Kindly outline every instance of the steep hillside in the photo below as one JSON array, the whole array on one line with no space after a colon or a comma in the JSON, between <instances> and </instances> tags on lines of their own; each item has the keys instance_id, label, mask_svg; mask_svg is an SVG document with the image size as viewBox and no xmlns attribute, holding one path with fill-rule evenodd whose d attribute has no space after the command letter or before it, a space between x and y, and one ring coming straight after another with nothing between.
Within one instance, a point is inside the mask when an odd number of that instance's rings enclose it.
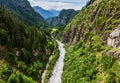
<instances>
[{"instance_id":1,"label":"steep hillside","mask_svg":"<svg viewBox=\"0 0 120 83\"><path fill-rule=\"evenodd\" d=\"M91 38L93 34L95 34L103 36L103 41L106 40L106 37L109 32L110 34L111 29L113 29L120 23L119 14L120 6L118 5L120 2L117 0L102 0L104 1L100 0L92 0L91 3L91 5L86 8L85 8L77 15L75 17L72 21L72 22L68 24L64 31L64 33L65 33L63 38L63 42L70 42L71 44L75 44L77 42L82 39L89 39ZM107 3L106 5L104 4ZM95 2L92 2L93 1ZM72 34L69 34L70 33Z\"/></svg>"},{"instance_id":2,"label":"steep hillside","mask_svg":"<svg viewBox=\"0 0 120 83\"><path fill-rule=\"evenodd\" d=\"M56 46L54 41L49 32L41 30L36 29L36 28L25 25L24 23L18 20L11 18L10 14L3 9L0 8L0 83L35 83L39 80L40 80L42 73L50 56L54 50L54 49Z\"/></svg>"},{"instance_id":3,"label":"steep hillside","mask_svg":"<svg viewBox=\"0 0 120 83\"><path fill-rule=\"evenodd\" d=\"M47 22L52 26L65 26L75 15L79 12L72 9L66 9L68 10L62 9L64 10L61 10L60 14L58 16L49 18L48 17Z\"/></svg>"},{"instance_id":4,"label":"steep hillside","mask_svg":"<svg viewBox=\"0 0 120 83\"><path fill-rule=\"evenodd\" d=\"M34 10L40 14L40 15L44 17L44 19L49 19L47 18L58 16L59 12L60 11L54 10L46 10L38 6L33 6Z\"/></svg>"},{"instance_id":5,"label":"steep hillside","mask_svg":"<svg viewBox=\"0 0 120 83\"><path fill-rule=\"evenodd\" d=\"M30 5L28 1L26 0L0 0L0 6L1 6L5 8L9 11L11 12L12 17L16 18L20 20L29 25L38 27L39 28L43 28L48 27L48 23L44 20L42 16L41 16L36 12L34 10Z\"/></svg>"},{"instance_id":6,"label":"steep hillside","mask_svg":"<svg viewBox=\"0 0 120 83\"><path fill-rule=\"evenodd\" d=\"M107 39L112 40L112 39L119 31L119 29L117 29L114 31L112 31L116 28L120 28L118 27L117 27L120 23L120 1L118 0L91 0L91 2L76 15L73 19L66 27L63 32L63 42L67 42L66 47L67 51L64 62L65 62L64 71L62 77L62 79L63 83L120 83L120 71L119 73L120 67L120 49L116 48L112 48L107 46Z\"/></svg>"}]
</instances>

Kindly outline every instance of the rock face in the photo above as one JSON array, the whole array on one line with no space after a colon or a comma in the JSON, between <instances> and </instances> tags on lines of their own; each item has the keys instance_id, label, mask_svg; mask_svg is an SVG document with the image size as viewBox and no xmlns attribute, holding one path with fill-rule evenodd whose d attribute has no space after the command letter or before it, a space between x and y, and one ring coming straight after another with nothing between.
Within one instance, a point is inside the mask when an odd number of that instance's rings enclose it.
<instances>
[{"instance_id":1,"label":"rock face","mask_svg":"<svg viewBox=\"0 0 120 83\"><path fill-rule=\"evenodd\" d=\"M115 59L118 60L120 59L120 51L116 50L109 50L107 53L107 55L114 56Z\"/></svg>"},{"instance_id":2,"label":"rock face","mask_svg":"<svg viewBox=\"0 0 120 83\"><path fill-rule=\"evenodd\" d=\"M99 0L90 0L90 5L89 5L85 8L84 8L69 22L66 26L64 30L63 37L63 42L69 42L70 44L74 44L82 40L86 40L85 41L90 39L91 40L94 35L103 36L101 37L100 37L103 43L106 43L107 39L109 40L107 41L112 40L110 39L112 38L108 39L109 33L109 32L114 29L113 28L114 26L118 26L120 23L120 21L117 21L118 18L120 18L120 14L116 12L118 12L119 9L120 11L120 6L117 5L120 4L120 0L101 0L103 1ZM96 5L101 5L99 6Z\"/></svg>"},{"instance_id":3,"label":"rock face","mask_svg":"<svg viewBox=\"0 0 120 83\"><path fill-rule=\"evenodd\" d=\"M118 48L120 48L120 24L110 35L107 40L107 45L111 47Z\"/></svg>"}]
</instances>

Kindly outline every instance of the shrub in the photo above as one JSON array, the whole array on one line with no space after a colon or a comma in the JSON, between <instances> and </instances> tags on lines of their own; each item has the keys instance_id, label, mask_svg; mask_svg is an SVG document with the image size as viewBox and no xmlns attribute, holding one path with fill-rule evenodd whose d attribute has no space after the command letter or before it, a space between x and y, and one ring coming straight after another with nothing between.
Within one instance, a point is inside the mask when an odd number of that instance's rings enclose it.
<instances>
[{"instance_id":1,"label":"shrub","mask_svg":"<svg viewBox=\"0 0 120 83\"><path fill-rule=\"evenodd\" d=\"M98 17L96 21L96 25L99 26L103 21L103 17Z\"/></svg>"},{"instance_id":2,"label":"shrub","mask_svg":"<svg viewBox=\"0 0 120 83\"><path fill-rule=\"evenodd\" d=\"M8 36L7 32L3 29L0 29L0 44L2 45L6 45L8 41Z\"/></svg>"},{"instance_id":3,"label":"shrub","mask_svg":"<svg viewBox=\"0 0 120 83\"><path fill-rule=\"evenodd\" d=\"M12 73L7 82L8 83L37 83L31 79L32 78L27 77L19 72L16 72Z\"/></svg>"},{"instance_id":4,"label":"shrub","mask_svg":"<svg viewBox=\"0 0 120 83\"><path fill-rule=\"evenodd\" d=\"M115 61L114 57L113 56L103 55L101 59L101 64L104 70L110 69Z\"/></svg>"}]
</instances>

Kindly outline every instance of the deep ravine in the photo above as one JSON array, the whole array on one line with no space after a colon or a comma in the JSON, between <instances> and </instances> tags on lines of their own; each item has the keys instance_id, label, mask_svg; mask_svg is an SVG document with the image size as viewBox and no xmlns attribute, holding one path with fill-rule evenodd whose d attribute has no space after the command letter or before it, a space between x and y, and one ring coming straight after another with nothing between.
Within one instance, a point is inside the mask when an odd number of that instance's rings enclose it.
<instances>
[{"instance_id":1,"label":"deep ravine","mask_svg":"<svg viewBox=\"0 0 120 83\"><path fill-rule=\"evenodd\" d=\"M52 74L47 83L62 83L61 76L63 71L64 61L64 57L66 52L64 46L64 44L57 40L55 41L57 41L60 53L60 55L54 67ZM42 83L45 83L43 82L46 71L47 70L45 70L42 77ZM47 68L49 64L49 61L46 67Z\"/></svg>"}]
</instances>

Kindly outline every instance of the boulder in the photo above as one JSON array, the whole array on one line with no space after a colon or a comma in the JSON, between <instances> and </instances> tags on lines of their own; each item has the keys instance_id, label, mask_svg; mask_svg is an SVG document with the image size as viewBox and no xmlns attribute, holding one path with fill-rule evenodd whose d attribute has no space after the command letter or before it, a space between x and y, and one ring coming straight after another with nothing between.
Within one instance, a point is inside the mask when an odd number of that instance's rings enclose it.
<instances>
[{"instance_id":1,"label":"boulder","mask_svg":"<svg viewBox=\"0 0 120 83\"><path fill-rule=\"evenodd\" d=\"M114 57L117 61L120 57L120 51L118 50L109 50L106 54L110 56L114 56Z\"/></svg>"},{"instance_id":2,"label":"boulder","mask_svg":"<svg viewBox=\"0 0 120 83\"><path fill-rule=\"evenodd\" d=\"M105 54L112 56L114 56L115 52L116 51L110 50Z\"/></svg>"},{"instance_id":3,"label":"boulder","mask_svg":"<svg viewBox=\"0 0 120 83\"><path fill-rule=\"evenodd\" d=\"M111 33L107 39L107 44L109 47L120 48L120 24L117 28L116 26L116 29L112 32Z\"/></svg>"}]
</instances>

